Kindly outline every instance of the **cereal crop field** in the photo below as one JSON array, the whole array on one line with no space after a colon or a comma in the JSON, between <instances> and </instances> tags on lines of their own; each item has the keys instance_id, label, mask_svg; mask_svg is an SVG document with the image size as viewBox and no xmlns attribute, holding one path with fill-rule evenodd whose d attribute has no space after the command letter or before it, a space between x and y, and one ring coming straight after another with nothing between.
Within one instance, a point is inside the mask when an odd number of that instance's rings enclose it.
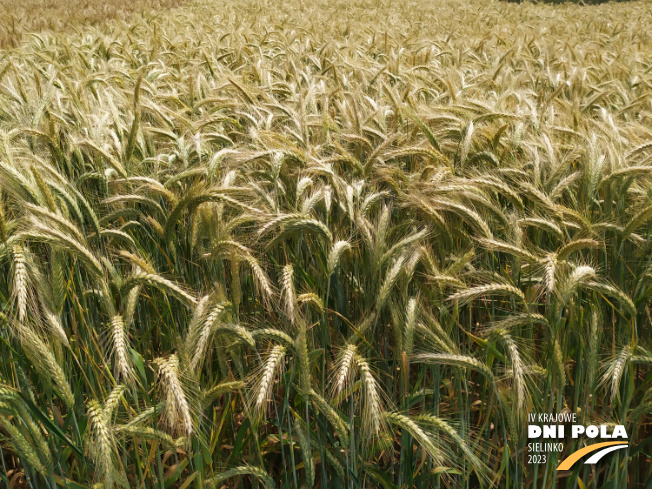
<instances>
[{"instance_id":1,"label":"cereal crop field","mask_svg":"<svg viewBox=\"0 0 652 489\"><path fill-rule=\"evenodd\" d=\"M0 486L12 489L324 488L343 489L476 488L651 489L652 474L652 0L593 5L513 3L495 0L307 1L200 0L122 1L3 0L0 26ZM585 436L529 439L528 427L541 412L573 418L573 425L601 427L597 439ZM622 429L624 446L596 462L557 469L579 450Z\"/></svg>"}]
</instances>

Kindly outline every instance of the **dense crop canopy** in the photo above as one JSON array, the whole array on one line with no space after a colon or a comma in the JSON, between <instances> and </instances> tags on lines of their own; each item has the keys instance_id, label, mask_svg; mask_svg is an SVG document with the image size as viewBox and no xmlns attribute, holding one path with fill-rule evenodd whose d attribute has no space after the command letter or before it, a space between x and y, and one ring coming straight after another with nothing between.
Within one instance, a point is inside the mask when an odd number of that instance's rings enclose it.
<instances>
[{"instance_id":1,"label":"dense crop canopy","mask_svg":"<svg viewBox=\"0 0 652 489\"><path fill-rule=\"evenodd\" d=\"M372 3L203 1L185 7L103 24L34 34L12 49L0 52L0 449L0 483L34 488L299 487L344 488L395 487L643 487L649 477L649 414L652 408L650 316L652 289L652 8L649 2L594 7L519 5L489 1ZM541 466L527 464L525 429L527 413L576 412L579 424L624 424L631 447L556 482L557 453ZM566 452L582 445L573 439Z\"/></svg>"}]
</instances>

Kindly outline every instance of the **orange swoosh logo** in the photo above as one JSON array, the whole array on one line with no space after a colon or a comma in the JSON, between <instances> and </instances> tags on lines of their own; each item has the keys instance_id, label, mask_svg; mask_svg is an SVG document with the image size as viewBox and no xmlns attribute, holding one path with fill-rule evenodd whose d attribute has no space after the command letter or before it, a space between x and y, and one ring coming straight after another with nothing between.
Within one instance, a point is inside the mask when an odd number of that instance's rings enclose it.
<instances>
[{"instance_id":1,"label":"orange swoosh logo","mask_svg":"<svg viewBox=\"0 0 652 489\"><path fill-rule=\"evenodd\" d=\"M584 456L590 453L605 447L617 445L626 445L629 443L620 441L621 442L605 442L593 444L583 448L575 452L568 457L558 466L556 470L561 471L570 470L574 463Z\"/></svg>"}]
</instances>

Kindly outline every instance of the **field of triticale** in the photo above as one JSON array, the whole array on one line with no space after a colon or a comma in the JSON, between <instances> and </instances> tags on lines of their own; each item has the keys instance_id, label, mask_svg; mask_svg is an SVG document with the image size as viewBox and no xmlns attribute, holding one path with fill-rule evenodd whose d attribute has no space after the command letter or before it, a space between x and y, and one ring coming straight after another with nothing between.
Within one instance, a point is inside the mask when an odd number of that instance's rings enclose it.
<instances>
[{"instance_id":1,"label":"field of triticale","mask_svg":"<svg viewBox=\"0 0 652 489\"><path fill-rule=\"evenodd\" d=\"M651 489L652 468L652 0L586 6L474 1L287 0L87 1L72 7L56 2L6 0L0 20L0 485L12 489L327 489L478 489ZM577 425L625 426L628 446L593 464L578 463L567 473L555 470L570 454L599 439L565 437L562 450L533 460L526 431L531 413L574 413Z\"/></svg>"}]
</instances>

